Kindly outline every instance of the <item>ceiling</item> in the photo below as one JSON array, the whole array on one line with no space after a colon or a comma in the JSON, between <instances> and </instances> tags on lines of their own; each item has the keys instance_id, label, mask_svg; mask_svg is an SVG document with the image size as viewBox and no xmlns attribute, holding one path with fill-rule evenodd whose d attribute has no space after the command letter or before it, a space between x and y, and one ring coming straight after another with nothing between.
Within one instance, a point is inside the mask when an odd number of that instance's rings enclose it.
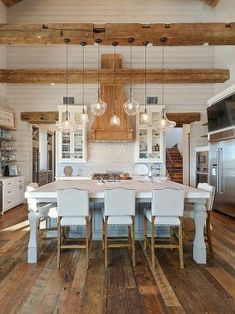
<instances>
[{"instance_id":1,"label":"ceiling","mask_svg":"<svg viewBox=\"0 0 235 314\"><path fill-rule=\"evenodd\" d=\"M2 0L3 4L9 8L22 1L23 0ZM208 5L208 6L215 7L218 3L221 0L199 0L201 1Z\"/></svg>"}]
</instances>

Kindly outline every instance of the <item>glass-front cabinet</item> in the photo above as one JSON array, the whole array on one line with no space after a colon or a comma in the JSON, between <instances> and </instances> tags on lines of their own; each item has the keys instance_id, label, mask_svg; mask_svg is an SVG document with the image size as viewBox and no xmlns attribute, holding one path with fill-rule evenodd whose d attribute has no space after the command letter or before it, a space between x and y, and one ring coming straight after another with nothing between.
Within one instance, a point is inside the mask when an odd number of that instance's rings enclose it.
<instances>
[{"instance_id":1,"label":"glass-front cabinet","mask_svg":"<svg viewBox=\"0 0 235 314\"><path fill-rule=\"evenodd\" d=\"M164 162L164 137L163 132L159 131L154 125L154 123L158 122L160 118L160 109L156 109L148 108L149 121L146 125L141 122L141 115L144 109L142 108L136 117L136 132L135 155L135 162L144 162L148 163L157 162Z\"/></svg>"},{"instance_id":2,"label":"glass-front cabinet","mask_svg":"<svg viewBox=\"0 0 235 314\"><path fill-rule=\"evenodd\" d=\"M74 131L71 132L67 131L57 131L58 149L58 161L66 163L85 162L87 161L87 134L86 125L81 123L80 119L82 111L82 106L74 105L74 108L69 108L70 116L72 121L76 127ZM62 105L63 106L58 106L59 112L59 123L65 120L65 116L66 106Z\"/></svg>"}]
</instances>

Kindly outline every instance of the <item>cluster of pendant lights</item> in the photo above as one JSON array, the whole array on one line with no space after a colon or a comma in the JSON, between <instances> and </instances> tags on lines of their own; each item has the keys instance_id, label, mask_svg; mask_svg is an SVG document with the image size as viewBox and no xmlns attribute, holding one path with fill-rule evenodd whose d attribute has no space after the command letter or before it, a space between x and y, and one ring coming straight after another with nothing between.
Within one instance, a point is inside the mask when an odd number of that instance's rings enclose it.
<instances>
[{"instance_id":1,"label":"cluster of pendant lights","mask_svg":"<svg viewBox=\"0 0 235 314\"><path fill-rule=\"evenodd\" d=\"M139 111L140 103L133 98L133 91L132 87L133 83L132 76L132 67L133 63L132 59L133 55L133 46L134 38L129 38L130 50L130 71L129 92L129 96L128 100L124 103L123 108L125 112L128 116L132 116L136 115ZM96 116L102 116L105 112L107 108L107 104L102 100L102 98L99 81L100 79L99 67L100 49L101 39L96 39L97 47L97 99L95 103L91 106L91 112ZM160 116L160 120L156 123L154 123L153 127L164 130L168 128L175 127L176 123L173 121L169 121L166 116L166 112L164 104L164 43L162 47L162 86L161 90L162 94L162 106ZM113 50L113 75L114 97L113 115L110 119L110 126L120 126L120 117L118 117L116 110L116 95L115 91L116 75L116 58L115 60L116 52L117 42L112 42ZM144 50L144 97L145 101L144 106L144 110L140 117L141 124L149 124L149 115L147 109L146 84L147 80L146 79L147 74L146 67L146 49L149 43L148 41L143 42ZM86 123L89 121L84 102L85 66L85 50L86 42L81 42L82 50L82 65L83 63L82 71L82 103L83 107L81 117L81 122ZM75 129L75 127L70 119L70 115L68 107L69 103L67 100L66 105L65 120L60 124L56 127L60 130L67 131L71 131ZM65 38L66 48L66 100L70 99L68 96L68 48L70 40ZM162 37L162 44L165 40Z\"/></svg>"}]
</instances>

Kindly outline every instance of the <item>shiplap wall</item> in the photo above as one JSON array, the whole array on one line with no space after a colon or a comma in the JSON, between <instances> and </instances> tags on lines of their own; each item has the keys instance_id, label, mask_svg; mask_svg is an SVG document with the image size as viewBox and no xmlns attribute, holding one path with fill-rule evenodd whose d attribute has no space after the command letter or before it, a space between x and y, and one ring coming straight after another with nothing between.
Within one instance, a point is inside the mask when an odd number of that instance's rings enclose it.
<instances>
[{"instance_id":1,"label":"shiplap wall","mask_svg":"<svg viewBox=\"0 0 235 314\"><path fill-rule=\"evenodd\" d=\"M171 22L214 21L214 10L197 0L144 0L123 0L115 1L103 0L99 1L91 0L42 0L38 1L24 0L8 10L8 23L40 23L63 22L91 22L95 23L116 22L137 22L144 23ZM43 111L56 110L56 106L61 103L62 97L65 93L65 84L56 84L52 86L48 84L8 84L7 91L8 104L17 112L17 141L18 149L17 156L22 173L26 176L26 182L31 181L31 137L29 124L20 121L20 111ZM7 68L28 68L65 67L65 47L61 46L17 47L9 46L7 50ZM214 94L214 84L170 84L165 87L165 103L168 111L175 112L199 111L205 112L206 101ZM119 166L119 156L122 154L122 167L132 172L133 166L133 144L119 144L103 146L103 142L90 147L88 165L81 166L84 174L97 166L97 153L99 153L99 168L110 166L113 170ZM210 47L170 47L165 49L165 67L189 67L214 67L214 49ZM161 67L161 48L149 46L147 52L147 67ZM70 67L81 67L81 47L72 46L69 51ZM144 63L143 47L135 47L133 53L133 67L143 67ZM96 48L89 45L86 49L86 67L96 67ZM85 91L85 100L88 105L96 100L96 84L87 84ZM161 104L161 84L147 84L147 95L157 95ZM70 95L75 97L76 103L80 103L82 86L78 84L72 84L69 88ZM129 47L118 47L117 52L124 56L124 66L129 67ZM144 86L136 84L134 88L134 97L143 103ZM101 47L101 53L112 52L111 47ZM110 154L101 153L105 151L109 152L111 148L113 159L110 164ZM123 154L126 148L128 153ZM127 145L124 150L123 145Z\"/></svg>"},{"instance_id":2,"label":"shiplap wall","mask_svg":"<svg viewBox=\"0 0 235 314\"><path fill-rule=\"evenodd\" d=\"M6 49L5 45L0 45L0 68L5 68L6 66ZM5 7L1 1L0 4L0 23L5 23L7 19L7 11ZM1 84L0 82L0 105L5 105L6 89L6 84Z\"/></svg>"},{"instance_id":3,"label":"shiplap wall","mask_svg":"<svg viewBox=\"0 0 235 314\"><path fill-rule=\"evenodd\" d=\"M235 46L219 46L215 47L215 66L220 67L225 67L230 69L230 80L229 80L223 84L216 84L215 88L215 92L216 94L222 91L226 88L230 86L235 83ZM235 21L235 10L230 8L234 8L235 1L233 0L224 0L220 2L219 3L215 10L216 16L216 20L220 21L229 22Z\"/></svg>"}]
</instances>

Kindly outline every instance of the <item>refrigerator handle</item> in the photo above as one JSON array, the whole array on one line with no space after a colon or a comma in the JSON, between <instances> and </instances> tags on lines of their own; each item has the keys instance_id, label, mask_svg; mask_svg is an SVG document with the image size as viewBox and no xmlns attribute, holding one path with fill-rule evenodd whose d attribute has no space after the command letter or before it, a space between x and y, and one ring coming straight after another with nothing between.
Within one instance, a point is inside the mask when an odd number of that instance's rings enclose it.
<instances>
[{"instance_id":1,"label":"refrigerator handle","mask_svg":"<svg viewBox=\"0 0 235 314\"><path fill-rule=\"evenodd\" d=\"M219 193L223 193L222 188L222 164L221 160L222 152L223 149L222 148L218 148L217 151L217 185L216 189L217 187L217 192Z\"/></svg>"},{"instance_id":2,"label":"refrigerator handle","mask_svg":"<svg viewBox=\"0 0 235 314\"><path fill-rule=\"evenodd\" d=\"M217 168L216 179L216 190L219 194L219 179L220 163L220 152L218 147L217 150L216 156L217 162L216 160L217 164Z\"/></svg>"}]
</instances>

